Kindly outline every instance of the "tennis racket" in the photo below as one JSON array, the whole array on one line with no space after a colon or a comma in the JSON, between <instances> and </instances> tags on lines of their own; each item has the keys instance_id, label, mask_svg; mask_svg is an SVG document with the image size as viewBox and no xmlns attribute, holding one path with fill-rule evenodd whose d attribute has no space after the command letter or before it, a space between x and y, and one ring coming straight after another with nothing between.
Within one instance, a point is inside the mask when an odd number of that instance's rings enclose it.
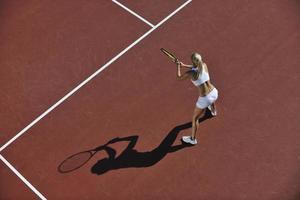
<instances>
[{"instance_id":1,"label":"tennis racket","mask_svg":"<svg viewBox=\"0 0 300 200\"><path fill-rule=\"evenodd\" d=\"M81 167L89 161L96 153L102 149L104 149L103 147L101 148L102 147L86 151L80 152L70 156L63 161L58 167L58 171L61 173L67 173L75 170Z\"/></svg>"},{"instance_id":2,"label":"tennis racket","mask_svg":"<svg viewBox=\"0 0 300 200\"><path fill-rule=\"evenodd\" d=\"M159 49L166 55L174 62L176 63L179 62L179 61L176 56L172 53L163 48Z\"/></svg>"}]
</instances>

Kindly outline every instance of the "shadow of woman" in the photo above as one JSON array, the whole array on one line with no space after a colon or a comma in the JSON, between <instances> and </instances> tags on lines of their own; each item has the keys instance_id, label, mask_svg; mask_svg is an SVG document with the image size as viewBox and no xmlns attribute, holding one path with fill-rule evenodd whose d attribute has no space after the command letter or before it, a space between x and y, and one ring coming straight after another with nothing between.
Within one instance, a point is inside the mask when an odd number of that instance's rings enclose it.
<instances>
[{"instance_id":1,"label":"shadow of woman","mask_svg":"<svg viewBox=\"0 0 300 200\"><path fill-rule=\"evenodd\" d=\"M138 140L138 136L137 135L121 138L115 138L108 142L104 147L103 145L96 148L103 149L108 153L108 157L100 160L95 164L91 167L91 173L101 175L111 170L115 170L116 169L133 167L137 168L144 167L148 167L153 165L157 163L162 159L169 153L175 152L179 150L188 147L192 146L184 143L177 145L173 145L173 144L177 137L180 131L192 127L192 123L190 122L175 127L171 130L159 145L159 146L151 151L145 152L137 152L134 148ZM112 148L106 145L115 143L121 141L129 141L129 143L125 150L117 157L115 157L116 151ZM198 121L201 122L211 117L210 112L206 112L204 116Z\"/></svg>"}]
</instances>

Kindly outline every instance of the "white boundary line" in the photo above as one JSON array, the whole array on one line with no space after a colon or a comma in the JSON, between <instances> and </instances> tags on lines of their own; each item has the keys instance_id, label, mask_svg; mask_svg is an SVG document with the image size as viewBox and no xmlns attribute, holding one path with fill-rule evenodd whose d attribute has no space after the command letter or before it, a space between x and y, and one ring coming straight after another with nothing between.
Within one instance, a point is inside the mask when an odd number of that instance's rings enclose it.
<instances>
[{"instance_id":1,"label":"white boundary line","mask_svg":"<svg viewBox=\"0 0 300 200\"><path fill-rule=\"evenodd\" d=\"M119 58L137 44L160 26L170 18L182 9L191 2L192 2L192 0L188 0L156 25L139 38L123 50L109 61L101 67L95 72L73 89L57 102L49 108L43 113L23 129L0 148L0 152L2 151L22 135L29 129L33 126L48 114L62 103L82 87L96 76L111 64ZM41 193L22 176L2 155L0 155L0 159L22 180L33 192L43 200L47 200Z\"/></svg>"},{"instance_id":2,"label":"white boundary line","mask_svg":"<svg viewBox=\"0 0 300 200\"><path fill-rule=\"evenodd\" d=\"M193 0L188 0L178 8L166 17L151 29L123 50L104 65L77 86L68 93L62 98L49 108L23 129L7 142L0 148L0 152L2 151L13 142L22 135L29 129L48 114L62 103L81 88L82 87L96 76L115 61L133 47L137 44L152 32L158 28L160 26L166 21L174 15L192 1Z\"/></svg>"},{"instance_id":3,"label":"white boundary line","mask_svg":"<svg viewBox=\"0 0 300 200\"><path fill-rule=\"evenodd\" d=\"M1 155L0 154L0 159L16 174L31 190L43 200L47 200L37 189L22 176L8 161Z\"/></svg>"},{"instance_id":4,"label":"white boundary line","mask_svg":"<svg viewBox=\"0 0 300 200\"><path fill-rule=\"evenodd\" d=\"M144 18L139 15L135 12L131 10L130 9L119 2L115 0L112 0L112 2L113 2L121 7L127 11L141 20L153 28L154 26L154 25Z\"/></svg>"}]
</instances>

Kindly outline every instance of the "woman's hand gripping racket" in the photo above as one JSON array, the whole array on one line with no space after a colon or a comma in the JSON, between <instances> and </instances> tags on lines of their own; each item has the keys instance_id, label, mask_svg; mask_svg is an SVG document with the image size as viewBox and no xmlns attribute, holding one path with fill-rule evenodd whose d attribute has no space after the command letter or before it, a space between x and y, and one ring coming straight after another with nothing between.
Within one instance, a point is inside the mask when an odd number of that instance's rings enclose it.
<instances>
[{"instance_id":1,"label":"woman's hand gripping racket","mask_svg":"<svg viewBox=\"0 0 300 200\"><path fill-rule=\"evenodd\" d=\"M180 62L176 56L172 53L163 48L160 49L160 50L171 59L174 63L179 64L180 64Z\"/></svg>"}]
</instances>

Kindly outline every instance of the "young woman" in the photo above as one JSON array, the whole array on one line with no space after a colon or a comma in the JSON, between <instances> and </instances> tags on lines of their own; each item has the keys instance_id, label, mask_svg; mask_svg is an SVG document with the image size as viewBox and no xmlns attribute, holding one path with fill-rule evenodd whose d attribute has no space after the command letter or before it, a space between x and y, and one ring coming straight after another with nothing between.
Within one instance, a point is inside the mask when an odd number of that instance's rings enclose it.
<instances>
[{"instance_id":1,"label":"young woman","mask_svg":"<svg viewBox=\"0 0 300 200\"><path fill-rule=\"evenodd\" d=\"M197 87L199 93L199 97L196 103L196 107L195 107L192 119L192 132L191 136L183 136L182 138L183 142L188 143L193 145L197 144L196 135L197 129L198 131L199 124L198 120L204 115L206 107L208 108L213 116L217 115L216 105L215 102L218 97L218 90L211 84L207 66L202 60L201 55L197 53L193 53L191 56L192 65L187 65L183 63L178 61L176 62L177 66L177 79L182 80L191 79L192 83ZM181 71L181 67L189 68L189 70L182 74Z\"/></svg>"}]
</instances>

